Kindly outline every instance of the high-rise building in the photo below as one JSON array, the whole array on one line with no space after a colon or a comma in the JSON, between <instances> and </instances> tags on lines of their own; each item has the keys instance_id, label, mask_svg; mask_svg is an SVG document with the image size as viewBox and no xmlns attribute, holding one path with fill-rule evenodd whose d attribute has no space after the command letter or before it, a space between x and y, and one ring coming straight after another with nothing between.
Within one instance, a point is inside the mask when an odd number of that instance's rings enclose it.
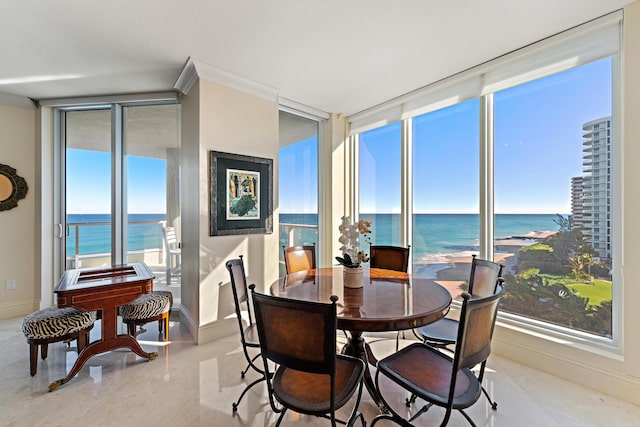
<instances>
[{"instance_id":1,"label":"high-rise building","mask_svg":"<svg viewBox=\"0 0 640 427\"><path fill-rule=\"evenodd\" d=\"M578 177L572 177L571 182L571 204L572 226L575 228L584 228L584 177L580 176Z\"/></svg>"},{"instance_id":2,"label":"high-rise building","mask_svg":"<svg viewBox=\"0 0 640 427\"><path fill-rule=\"evenodd\" d=\"M581 228L586 238L592 245L597 255L601 258L611 258L611 229L610 225L611 205L611 173L610 169L611 135L611 117L605 117L588 122L583 125L583 176L572 178L572 191L571 195L573 226Z\"/></svg>"}]
</instances>

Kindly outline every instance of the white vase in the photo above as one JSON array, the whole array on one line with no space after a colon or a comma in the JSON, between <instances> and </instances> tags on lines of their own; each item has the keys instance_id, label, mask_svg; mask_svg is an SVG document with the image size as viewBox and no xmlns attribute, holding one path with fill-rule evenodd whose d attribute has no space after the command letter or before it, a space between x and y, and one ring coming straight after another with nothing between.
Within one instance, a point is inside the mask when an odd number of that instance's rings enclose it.
<instances>
[{"instance_id":1,"label":"white vase","mask_svg":"<svg viewBox=\"0 0 640 427\"><path fill-rule=\"evenodd\" d=\"M347 267L343 267L343 283L344 287L353 288L359 288L363 286L363 266L352 268Z\"/></svg>"}]
</instances>

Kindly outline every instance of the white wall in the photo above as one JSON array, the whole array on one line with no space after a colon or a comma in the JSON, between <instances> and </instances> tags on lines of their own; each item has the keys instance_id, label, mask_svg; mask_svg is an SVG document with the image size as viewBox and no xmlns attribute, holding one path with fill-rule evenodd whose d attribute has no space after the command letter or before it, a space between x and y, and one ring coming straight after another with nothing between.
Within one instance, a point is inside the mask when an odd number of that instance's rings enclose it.
<instances>
[{"instance_id":1,"label":"white wall","mask_svg":"<svg viewBox=\"0 0 640 427\"><path fill-rule=\"evenodd\" d=\"M0 212L0 234L1 238L0 251L0 318L8 318L23 315L39 309L40 297L40 286L36 286L35 269L35 241L34 219L36 197L35 168L35 109L31 107L8 106L0 105L0 153L0 163L4 164L16 169L18 175L25 179L28 187L26 198L19 201L16 208ZM6 279L15 279L16 285L15 290L6 290Z\"/></svg>"},{"instance_id":2,"label":"white wall","mask_svg":"<svg viewBox=\"0 0 640 427\"><path fill-rule=\"evenodd\" d=\"M225 266L227 260L243 255L249 283L256 283L259 290L264 291L278 277L278 193L277 176L279 139L278 134L278 104L275 98L269 99L201 78L183 99L183 135L182 146L183 150L184 202L182 206L183 224L183 254L182 301L193 323L191 327L198 342L206 342L236 331L237 327L228 273ZM273 159L274 163L273 187L274 231L270 234L262 234L219 236L209 236L209 150ZM197 170L191 167L197 157Z\"/></svg>"}]
</instances>

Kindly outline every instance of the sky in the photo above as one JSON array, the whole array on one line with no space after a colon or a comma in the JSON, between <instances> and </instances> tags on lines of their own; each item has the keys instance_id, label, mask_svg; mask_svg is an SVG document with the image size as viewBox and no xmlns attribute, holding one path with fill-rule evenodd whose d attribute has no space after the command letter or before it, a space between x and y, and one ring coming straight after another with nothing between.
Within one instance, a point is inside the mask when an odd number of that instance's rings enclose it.
<instances>
[{"instance_id":1,"label":"sky","mask_svg":"<svg viewBox=\"0 0 640 427\"><path fill-rule=\"evenodd\" d=\"M611 115L611 59L606 59L495 93L494 98L494 151L495 213L570 213L570 185L572 176L582 176L582 126L589 121ZM479 209L478 189L479 175L479 99L474 99L414 118L413 176L413 205L415 213L477 213ZM361 134L360 211L365 213L376 212L381 213L400 212L400 122Z\"/></svg>"},{"instance_id":2,"label":"sky","mask_svg":"<svg viewBox=\"0 0 640 427\"><path fill-rule=\"evenodd\" d=\"M582 175L582 127L585 122L611 115L611 58L599 61L495 93L494 98L495 213L570 213L570 177ZM479 143L479 99L468 101L414 118L413 203L415 213L477 213L479 209L478 193ZM387 213L400 211L400 122L361 134L360 211L364 213ZM280 149L279 157L280 213L317 212L318 158L316 136ZM110 213L110 154L72 149L67 153L67 213ZM130 213L165 213L166 166L164 160L128 156L128 201Z\"/></svg>"},{"instance_id":3,"label":"sky","mask_svg":"<svg viewBox=\"0 0 640 427\"><path fill-rule=\"evenodd\" d=\"M67 169L67 214L109 214L111 210L111 157L110 153L88 150L68 149L66 161ZM132 156L127 156L127 162L128 184L127 188L129 213L133 214L150 213L166 213L166 161L162 159Z\"/></svg>"}]
</instances>

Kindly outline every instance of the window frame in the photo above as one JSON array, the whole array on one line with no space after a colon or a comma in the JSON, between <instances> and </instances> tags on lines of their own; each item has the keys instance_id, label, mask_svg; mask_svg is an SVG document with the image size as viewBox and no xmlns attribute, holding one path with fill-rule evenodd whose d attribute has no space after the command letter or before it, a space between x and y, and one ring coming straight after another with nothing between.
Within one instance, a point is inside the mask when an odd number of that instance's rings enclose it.
<instances>
[{"instance_id":1,"label":"window frame","mask_svg":"<svg viewBox=\"0 0 640 427\"><path fill-rule=\"evenodd\" d=\"M480 186L479 190L480 206L480 257L493 259L494 224L493 137L493 92L511 87L574 68L597 59L608 57L612 59L611 154L611 207L611 219L612 261L612 337L608 338L509 313L499 313L498 325L586 350L616 357L622 354L622 300L623 292L622 259L623 233L622 210L622 143L621 139L622 101L621 81L622 77L621 50L619 46L613 52L540 75L531 76L528 80L512 79L513 84L494 80L493 84L484 86L480 90L481 109L480 114ZM398 121L402 121L402 184L401 223L404 230L410 230L412 222L411 185L412 158L412 133L404 130L411 125L412 117L465 101L469 98L470 81L489 72L500 75L501 65L508 69L521 56L524 61L530 60L531 52L540 47L554 46L549 55L558 53L564 42L569 46L564 57L569 58L576 49L587 49L588 41L607 29L609 37L618 35L617 44L621 39L622 15L619 11L534 44L496 60L497 64L487 63L381 105L349 117L352 150L357 154L357 145L359 133ZM354 176L359 176L357 155L351 164ZM355 177L354 201L359 200L358 185ZM406 233L404 244L411 244L412 233ZM464 94L468 96L449 97L451 93ZM454 303L451 311L455 312L458 308Z\"/></svg>"}]
</instances>

